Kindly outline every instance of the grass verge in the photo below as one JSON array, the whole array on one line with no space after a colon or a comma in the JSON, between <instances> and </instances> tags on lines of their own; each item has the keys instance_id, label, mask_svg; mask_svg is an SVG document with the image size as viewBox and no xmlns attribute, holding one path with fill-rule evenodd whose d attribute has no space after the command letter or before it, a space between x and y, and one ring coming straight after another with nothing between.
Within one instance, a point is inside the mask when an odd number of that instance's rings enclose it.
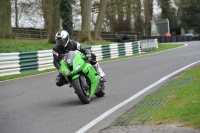
<instances>
[{"instance_id":1,"label":"grass verge","mask_svg":"<svg viewBox=\"0 0 200 133\"><path fill-rule=\"evenodd\" d=\"M0 39L0 44L1 50L0 48L0 53L4 53L19 52L32 52L42 50L49 50L53 48L54 44L47 43L47 40L46 39L42 40L28 40L12 39ZM97 40L93 40L95 41L91 44L86 44L83 42L79 42L84 46L90 46L99 45L110 44L112 43L104 40L101 41Z\"/></svg>"},{"instance_id":2,"label":"grass verge","mask_svg":"<svg viewBox=\"0 0 200 133\"><path fill-rule=\"evenodd\" d=\"M173 93L173 94L166 104L159 110L152 115L152 119L151 119L146 123L149 124L170 124L170 123L174 124L178 124L182 126L186 126L193 127L197 129L200 129L200 64L192 69L188 70L182 75L179 77L173 80L173 82L177 82L181 79L185 79L185 81L189 79L193 80L191 82L187 84L183 84L183 82L178 85L179 89ZM180 80L182 81L184 81L184 80Z\"/></svg>"},{"instance_id":3,"label":"grass verge","mask_svg":"<svg viewBox=\"0 0 200 133\"><path fill-rule=\"evenodd\" d=\"M27 40L11 39L0 39L0 44L1 50L0 48L0 53L4 53L21 52L32 52L42 50L47 50L52 49L53 45L54 44L51 44L47 43L47 40Z\"/></svg>"},{"instance_id":4,"label":"grass verge","mask_svg":"<svg viewBox=\"0 0 200 133\"><path fill-rule=\"evenodd\" d=\"M167 83L156 91L150 95L148 96L132 109L118 119L117 122L113 125L117 126L123 125L136 125L140 124L151 125L158 125L162 124L182 126L191 127L196 129L200 129L200 73L200 65L197 66L180 74L175 76Z\"/></svg>"}]
</instances>

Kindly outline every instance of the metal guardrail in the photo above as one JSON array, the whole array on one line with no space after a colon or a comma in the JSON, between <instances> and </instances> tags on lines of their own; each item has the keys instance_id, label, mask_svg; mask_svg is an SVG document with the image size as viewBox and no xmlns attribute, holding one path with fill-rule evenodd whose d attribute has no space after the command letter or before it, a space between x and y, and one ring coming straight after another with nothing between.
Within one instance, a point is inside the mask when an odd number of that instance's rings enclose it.
<instances>
[{"instance_id":1,"label":"metal guardrail","mask_svg":"<svg viewBox=\"0 0 200 133\"><path fill-rule=\"evenodd\" d=\"M10 75L15 74L19 74L24 72L35 71L39 71L47 69L54 68L52 50L45 50L41 51L34 52L6 53L0 53L0 76ZM106 45L102 45L86 47L89 51L90 50L97 55L97 61L98 61L110 58L117 58L123 56L129 56L140 53L142 52L140 41L135 42L123 43L118 43ZM155 44L157 44L157 40L154 40ZM158 47L155 45L156 48L153 49L155 49Z\"/></svg>"}]
</instances>

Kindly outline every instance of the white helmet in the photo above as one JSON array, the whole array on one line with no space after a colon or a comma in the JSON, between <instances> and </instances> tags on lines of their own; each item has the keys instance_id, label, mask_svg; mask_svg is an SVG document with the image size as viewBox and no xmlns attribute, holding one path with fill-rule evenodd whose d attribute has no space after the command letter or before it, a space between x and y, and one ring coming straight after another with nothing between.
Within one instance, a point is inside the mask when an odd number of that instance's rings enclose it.
<instances>
[{"instance_id":1,"label":"white helmet","mask_svg":"<svg viewBox=\"0 0 200 133\"><path fill-rule=\"evenodd\" d=\"M56 44L61 46L65 46L63 47L66 48L68 44L69 40L69 35L67 31L63 30L59 30L56 34L55 36Z\"/></svg>"}]
</instances>

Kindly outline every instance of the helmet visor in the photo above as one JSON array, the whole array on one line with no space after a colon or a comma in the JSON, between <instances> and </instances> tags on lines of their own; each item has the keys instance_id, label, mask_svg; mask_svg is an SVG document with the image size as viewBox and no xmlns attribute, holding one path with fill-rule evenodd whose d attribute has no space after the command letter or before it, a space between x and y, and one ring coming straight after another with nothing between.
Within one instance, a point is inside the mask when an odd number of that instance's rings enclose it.
<instances>
[{"instance_id":1,"label":"helmet visor","mask_svg":"<svg viewBox=\"0 0 200 133\"><path fill-rule=\"evenodd\" d=\"M57 41L56 39L56 43L59 45L61 45L65 46L66 44L66 40L64 39L58 39Z\"/></svg>"}]
</instances>

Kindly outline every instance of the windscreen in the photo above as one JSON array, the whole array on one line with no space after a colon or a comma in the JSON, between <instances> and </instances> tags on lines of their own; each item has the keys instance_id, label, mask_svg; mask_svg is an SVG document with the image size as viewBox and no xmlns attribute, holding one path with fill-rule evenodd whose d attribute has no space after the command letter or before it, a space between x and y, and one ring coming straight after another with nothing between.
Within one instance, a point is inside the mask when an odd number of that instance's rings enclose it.
<instances>
[{"instance_id":1,"label":"windscreen","mask_svg":"<svg viewBox=\"0 0 200 133\"><path fill-rule=\"evenodd\" d=\"M73 65L73 59L75 58L76 54L76 52L74 51L69 51L69 52L65 54L64 59L65 62L69 67Z\"/></svg>"}]
</instances>

